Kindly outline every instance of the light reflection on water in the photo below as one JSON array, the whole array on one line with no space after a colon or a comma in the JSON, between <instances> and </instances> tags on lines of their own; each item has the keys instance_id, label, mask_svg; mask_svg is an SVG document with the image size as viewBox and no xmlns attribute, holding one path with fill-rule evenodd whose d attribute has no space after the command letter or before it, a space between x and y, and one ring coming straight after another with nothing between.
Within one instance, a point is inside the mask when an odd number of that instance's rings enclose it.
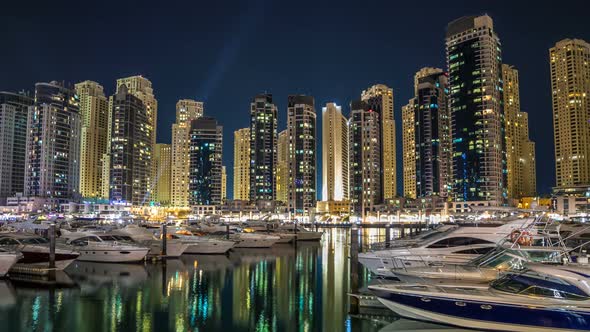
<instances>
[{"instance_id":1,"label":"light reflection on water","mask_svg":"<svg viewBox=\"0 0 590 332\"><path fill-rule=\"evenodd\" d=\"M185 255L180 259L168 261L164 264L108 264L81 262L75 263L67 271L72 287L53 289L28 287L10 282L0 284L1 295L8 289L0 304L0 319L3 331L72 331L80 332L99 331L297 331L378 331L383 325L374 321L352 318L348 314L348 293L350 289L350 231L345 229L328 229L321 244L300 242L297 246L289 245L276 246L271 249L241 249L231 252L228 256L216 255L205 256ZM363 230L360 241L365 246L374 241L383 241L384 230ZM361 268L359 278L362 284L369 279L368 273Z\"/></svg>"}]
</instances>

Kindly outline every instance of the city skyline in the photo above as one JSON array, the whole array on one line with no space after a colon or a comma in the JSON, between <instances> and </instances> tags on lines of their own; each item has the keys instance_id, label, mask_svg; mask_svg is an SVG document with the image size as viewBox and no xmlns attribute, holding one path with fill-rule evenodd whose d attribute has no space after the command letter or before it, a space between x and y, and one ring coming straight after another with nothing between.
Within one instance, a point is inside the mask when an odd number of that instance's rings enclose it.
<instances>
[{"instance_id":1,"label":"city skyline","mask_svg":"<svg viewBox=\"0 0 590 332\"><path fill-rule=\"evenodd\" d=\"M555 183L551 114L551 100L549 66L549 48L563 38L590 39L590 32L582 23L576 24L575 18L565 19L555 12L556 21L549 22L548 27L536 26L535 38L526 39L522 37L528 29L526 24L512 22L511 17L530 11L541 19L549 14L539 12L543 8L529 8L517 3L510 13L499 4L486 4L487 9L473 4L445 9L430 23L428 33L419 34L433 43L423 43L414 40L399 38L398 23L386 24L388 31L397 31L390 39L403 48L409 57L402 61L395 57L395 67L385 58L400 48L382 44L379 56L368 56L360 61L367 70L359 70L358 60L352 62L351 55L344 55L334 63L329 63L317 52L299 62L295 61L295 69L300 70L306 63L323 74L326 69L335 72L331 79L338 85L325 80L320 86L317 82L317 75L306 77L292 74L294 68L288 68L294 58L279 59L268 62L273 70L281 69L276 74L263 73L250 85L241 72L236 79L226 66L240 72L243 55L232 55L231 63L223 64L224 55L231 52L232 41L239 39L252 40L252 36L242 36L265 28L266 23L252 23L248 16L252 11L245 10L238 22L226 30L220 45L213 42L213 53L194 62L178 61L172 75L162 75L160 63L122 58L121 62L112 64L112 70L99 69L102 65L82 67L86 70L72 70L80 64L67 64L57 62L46 71L36 71L37 63L23 73L8 72L0 90L17 91L24 89L31 91L35 82L48 82L52 80L64 80L73 84L87 80L93 80L104 86L106 96L114 94L113 81L117 78L140 74L152 81L155 96L158 101L158 143L171 143L171 125L174 121L174 104L180 99L189 98L202 101L208 115L216 117L224 127L224 141L233 142L233 131L247 126L249 100L255 95L266 91L273 94L278 110L279 132L286 127L287 95L300 93L313 96L319 106L331 101L343 106L343 113L348 117L350 113L349 104L366 87L381 83L393 88L395 108L398 193L402 191L401 150L401 108L411 96L413 74L423 66L444 67L444 31L449 22L463 15L488 13L494 20L495 27L502 39L504 61L513 65L519 70L522 110L529 113L531 139L537 143L537 175L539 192L547 194ZM223 164L229 167L228 177L233 180L233 144L226 144ZM181 73L180 68L185 68L189 74L194 73L195 67L210 69L188 78L185 73L179 83L169 84L171 77ZM335 36L338 45L351 33L350 29L366 29L357 25L347 29L338 24L343 30ZM345 17L355 9L345 5L333 13ZM270 19L268 14L281 9L269 4L260 4L266 11L264 18ZM227 86L229 79L243 86L240 92ZM312 21L315 16L325 12L327 8L320 8L306 16ZM247 53L250 47L238 40L240 52ZM325 30L312 38L315 43L327 35ZM242 8L238 6L228 14L238 17ZM283 74L294 77L284 84L280 78ZM317 174L321 174L321 162L317 161ZM230 179L227 190L233 194ZM373 38L385 40L383 34ZM219 74L225 78L213 78ZM77 20L72 24L83 24ZM321 118L317 126L321 129ZM321 149L316 154L321 157ZM415 34L407 31L408 36Z\"/></svg>"}]
</instances>

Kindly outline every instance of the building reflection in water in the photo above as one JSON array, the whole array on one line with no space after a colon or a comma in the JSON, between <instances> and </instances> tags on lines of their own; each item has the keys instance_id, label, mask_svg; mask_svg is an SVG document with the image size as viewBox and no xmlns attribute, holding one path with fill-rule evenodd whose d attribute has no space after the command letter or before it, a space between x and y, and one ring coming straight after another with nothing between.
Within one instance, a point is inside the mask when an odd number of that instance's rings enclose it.
<instances>
[{"instance_id":1,"label":"building reflection in water","mask_svg":"<svg viewBox=\"0 0 590 332\"><path fill-rule=\"evenodd\" d=\"M164 264L114 264L79 262L68 268L67 273L74 282L75 287L50 289L36 285L25 285L8 282L0 283L0 318L6 331L18 332L23 331L138 331L142 332L161 331L318 331L370 330L377 329L371 322L351 319L348 314L348 294L350 287L350 230L328 229L321 244L300 242L296 245L278 245L270 249L238 249L225 256L184 255L180 260L169 260ZM369 275L359 267L361 284L368 281ZM369 241L371 234L362 234L360 241Z\"/></svg>"}]
</instances>

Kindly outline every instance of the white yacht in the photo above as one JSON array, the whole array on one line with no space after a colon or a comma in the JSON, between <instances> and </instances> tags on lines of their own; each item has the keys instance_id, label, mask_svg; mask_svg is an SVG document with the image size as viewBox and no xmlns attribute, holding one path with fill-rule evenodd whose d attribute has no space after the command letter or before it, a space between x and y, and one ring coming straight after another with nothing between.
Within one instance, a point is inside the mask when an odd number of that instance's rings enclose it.
<instances>
[{"instance_id":1,"label":"white yacht","mask_svg":"<svg viewBox=\"0 0 590 332\"><path fill-rule=\"evenodd\" d=\"M296 236L297 241L321 241L323 234L323 232L319 232L311 231L299 226L292 224L285 224L276 228L275 232L279 234L285 233L288 234L292 234Z\"/></svg>"},{"instance_id":2,"label":"white yacht","mask_svg":"<svg viewBox=\"0 0 590 332\"><path fill-rule=\"evenodd\" d=\"M36 235L21 233L2 233L0 236L0 246L6 250L20 252L23 257L13 267L23 267L48 268L49 264L50 246L49 240ZM78 252L63 248L56 247L55 252L55 266L56 270L63 270L81 255Z\"/></svg>"},{"instance_id":3,"label":"white yacht","mask_svg":"<svg viewBox=\"0 0 590 332\"><path fill-rule=\"evenodd\" d=\"M1 278L5 277L8 272L17 262L17 261L23 257L23 255L19 253L15 252L13 252L0 248L0 278Z\"/></svg>"},{"instance_id":4,"label":"white yacht","mask_svg":"<svg viewBox=\"0 0 590 332\"><path fill-rule=\"evenodd\" d=\"M467 227L451 228L408 246L397 246L394 242L389 249L368 252L359 254L359 262L376 275L391 277L391 268L397 268L427 266L432 261L446 260L453 263L465 263L474 258L490 251L499 243L504 240L515 230L530 226L534 219L526 219L514 221L497 227Z\"/></svg>"},{"instance_id":5,"label":"white yacht","mask_svg":"<svg viewBox=\"0 0 590 332\"><path fill-rule=\"evenodd\" d=\"M557 266L534 264L529 264L524 271L510 272L495 280L489 285L457 284L453 285L397 284L372 285L368 288L378 297L381 302L397 314L407 318L481 330L537 332L542 331L590 331L590 280L589 269L576 266Z\"/></svg>"},{"instance_id":6,"label":"white yacht","mask_svg":"<svg viewBox=\"0 0 590 332\"><path fill-rule=\"evenodd\" d=\"M470 282L477 283L487 283L499 277L501 273L511 270L520 270L524 269L527 263L538 263L558 265L562 263L567 254L564 250L554 247L520 247L516 248L506 245L497 247L497 248L489 253L476 258L464 265L435 263L431 266L400 269L393 271L395 275L400 281L408 283L441 283L445 284Z\"/></svg>"},{"instance_id":7,"label":"white yacht","mask_svg":"<svg viewBox=\"0 0 590 332\"><path fill-rule=\"evenodd\" d=\"M129 225L121 229L113 231L112 234L123 236L127 236L135 242L141 245L149 248L148 256L160 256L162 251L163 241L161 238L156 237L154 233L145 227L140 227L136 225ZM179 257L186 251L190 244L185 243L174 236L168 235L166 243L166 257Z\"/></svg>"},{"instance_id":8,"label":"white yacht","mask_svg":"<svg viewBox=\"0 0 590 332\"><path fill-rule=\"evenodd\" d=\"M236 242L234 248L266 248L271 247L282 239L278 236L267 235L256 233L237 233L229 235L231 240Z\"/></svg>"},{"instance_id":9,"label":"white yacht","mask_svg":"<svg viewBox=\"0 0 590 332\"><path fill-rule=\"evenodd\" d=\"M234 241L225 240L213 238L206 236L195 235L188 230L182 228L173 231L173 234L169 233L169 236L173 236L182 242L188 245L187 249L185 251L186 254L224 254L234 247L235 243Z\"/></svg>"},{"instance_id":10,"label":"white yacht","mask_svg":"<svg viewBox=\"0 0 590 332\"><path fill-rule=\"evenodd\" d=\"M127 241L123 238L115 235L103 234L83 234L83 236L68 240L66 243L77 249L80 253L78 260L83 261L99 262L120 263L138 262L144 260L148 253L149 249Z\"/></svg>"}]
</instances>

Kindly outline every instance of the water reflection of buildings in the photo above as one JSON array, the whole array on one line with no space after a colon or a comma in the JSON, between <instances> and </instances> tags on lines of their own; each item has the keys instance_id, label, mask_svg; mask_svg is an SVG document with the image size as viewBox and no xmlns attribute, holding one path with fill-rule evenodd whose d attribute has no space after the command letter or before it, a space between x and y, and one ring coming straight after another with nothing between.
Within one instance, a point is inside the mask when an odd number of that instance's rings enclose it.
<instances>
[{"instance_id":1,"label":"water reflection of buildings","mask_svg":"<svg viewBox=\"0 0 590 332\"><path fill-rule=\"evenodd\" d=\"M6 323L7 331L135 331L145 332L158 331L319 331L344 331L350 323L347 313L348 300L347 295L350 285L350 230L327 230L322 244L301 242L296 245L276 246L269 250L242 250L233 252L228 256L184 256L179 260L169 260L164 264L138 264L134 265L89 263L77 264L73 271L67 271L78 285L77 289L33 290L16 288L16 305L0 310L0 320ZM361 282L369 276L360 274ZM363 241L372 236L362 234Z\"/></svg>"}]
</instances>

